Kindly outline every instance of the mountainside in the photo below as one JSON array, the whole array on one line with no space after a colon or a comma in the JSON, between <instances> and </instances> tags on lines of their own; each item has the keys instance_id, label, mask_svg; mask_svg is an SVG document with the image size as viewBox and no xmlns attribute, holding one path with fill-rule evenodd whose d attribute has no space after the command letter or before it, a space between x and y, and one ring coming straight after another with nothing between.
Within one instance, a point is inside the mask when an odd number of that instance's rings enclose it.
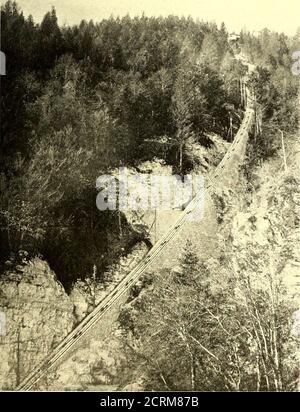
<instances>
[{"instance_id":1,"label":"mountainside","mask_svg":"<svg viewBox=\"0 0 300 412\"><path fill-rule=\"evenodd\" d=\"M36 258L26 264L20 265L8 272L4 279L0 279L0 310L5 313L6 321L6 335L0 337L0 389L14 389L31 369L40 361L72 330L75 320L73 313L74 306L61 284L57 280L56 276L45 261Z\"/></svg>"},{"instance_id":2,"label":"mountainside","mask_svg":"<svg viewBox=\"0 0 300 412\"><path fill-rule=\"evenodd\" d=\"M0 390L54 390L245 391L296 391L299 386L299 317L300 219L299 67L300 29L294 37L266 29L229 34L226 25L185 16L113 16L96 21L91 8L91 20L61 25L54 6L38 22L21 10L16 2L8 0L1 5L1 58L6 57L6 74L1 77L0 210Z\"/></svg>"}]
</instances>

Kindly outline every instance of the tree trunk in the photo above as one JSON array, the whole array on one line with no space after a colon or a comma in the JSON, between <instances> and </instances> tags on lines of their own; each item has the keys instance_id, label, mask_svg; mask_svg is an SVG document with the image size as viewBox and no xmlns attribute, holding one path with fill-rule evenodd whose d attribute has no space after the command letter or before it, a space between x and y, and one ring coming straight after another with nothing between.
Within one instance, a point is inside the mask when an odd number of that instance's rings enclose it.
<instances>
[{"instance_id":1,"label":"tree trunk","mask_svg":"<svg viewBox=\"0 0 300 412\"><path fill-rule=\"evenodd\" d=\"M191 361L191 376L190 374L191 378L191 391L195 391L195 359L194 354L192 354L190 355Z\"/></svg>"},{"instance_id":2,"label":"tree trunk","mask_svg":"<svg viewBox=\"0 0 300 412\"><path fill-rule=\"evenodd\" d=\"M180 159L179 157L179 167L180 173L182 176L183 160L183 144L180 144L179 155Z\"/></svg>"}]
</instances>

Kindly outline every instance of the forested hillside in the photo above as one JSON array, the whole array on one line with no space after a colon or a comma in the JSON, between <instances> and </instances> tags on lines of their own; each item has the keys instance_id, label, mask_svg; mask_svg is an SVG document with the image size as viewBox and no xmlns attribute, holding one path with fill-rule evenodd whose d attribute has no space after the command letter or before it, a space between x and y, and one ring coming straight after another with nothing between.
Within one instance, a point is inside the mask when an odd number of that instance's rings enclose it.
<instances>
[{"instance_id":1,"label":"forested hillside","mask_svg":"<svg viewBox=\"0 0 300 412\"><path fill-rule=\"evenodd\" d=\"M98 23L82 21L79 26L59 28L54 8L46 14L41 24L35 24L31 17L25 18L16 4L9 1L1 8L2 34L2 49L7 57L7 76L2 78L1 109L2 113L1 132L1 264L17 262L41 254L50 264L60 279L67 285L75 279L92 273L93 265L97 265L99 277L114 258L130 248L138 239L124 220L123 237L119 238L116 213L99 213L95 207L97 177L115 167L134 166L145 160L162 159L173 168L174 172L183 174L193 168L193 159L188 149L193 142L208 148L212 143L208 135L216 133L226 140L230 138L229 129L231 116L238 111L240 102L239 81L244 69L234 60L228 45L226 28L186 18L171 17L165 18L112 18ZM234 115L234 130L239 126L240 118Z\"/></svg>"},{"instance_id":2,"label":"forested hillside","mask_svg":"<svg viewBox=\"0 0 300 412\"><path fill-rule=\"evenodd\" d=\"M292 73L292 67L294 63L292 53L300 49L300 29L294 37L289 38L285 34L273 32L267 29L263 29L256 37L246 32L241 33L241 43L243 46L243 50L250 60L256 64L256 70L252 75L251 81L259 106L260 113L262 117L262 133L257 134L256 139L252 142L253 156L254 163L260 162L276 154L281 148L280 130L286 133L293 133L297 130L299 119L298 100L297 102L299 79Z\"/></svg>"}]
</instances>

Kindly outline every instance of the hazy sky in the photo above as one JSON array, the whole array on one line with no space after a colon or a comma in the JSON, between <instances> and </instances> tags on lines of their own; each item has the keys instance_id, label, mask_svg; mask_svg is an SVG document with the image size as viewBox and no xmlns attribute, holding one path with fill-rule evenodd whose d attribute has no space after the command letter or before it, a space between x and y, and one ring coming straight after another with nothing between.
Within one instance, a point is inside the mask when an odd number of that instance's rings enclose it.
<instances>
[{"instance_id":1,"label":"hazy sky","mask_svg":"<svg viewBox=\"0 0 300 412\"><path fill-rule=\"evenodd\" d=\"M16 0L23 10L25 15L32 14L38 23L44 14L54 5L56 9L60 24L71 24L80 22L82 19L98 21L111 15L118 16L122 16L128 13L132 16L139 15L144 11L147 16L156 15L167 15L171 14L198 17L204 20L214 21L218 24L223 21L230 30L239 30L244 27L255 31L267 26L270 30L283 31L289 34L294 34L300 25L300 0ZM0 0L1 4L5 3L5 0Z\"/></svg>"}]
</instances>

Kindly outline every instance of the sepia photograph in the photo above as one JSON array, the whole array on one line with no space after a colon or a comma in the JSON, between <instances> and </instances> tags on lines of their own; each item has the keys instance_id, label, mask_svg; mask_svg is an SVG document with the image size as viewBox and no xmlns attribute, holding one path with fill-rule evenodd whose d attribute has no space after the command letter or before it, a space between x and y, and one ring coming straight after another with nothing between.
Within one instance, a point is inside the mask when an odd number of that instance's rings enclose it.
<instances>
[{"instance_id":1,"label":"sepia photograph","mask_svg":"<svg viewBox=\"0 0 300 412\"><path fill-rule=\"evenodd\" d=\"M130 409L141 407L200 407L201 392L300 392L300 0L1 0L1 34L0 245L0 393L14 392L85 392L98 394L97 406Z\"/></svg>"}]
</instances>

